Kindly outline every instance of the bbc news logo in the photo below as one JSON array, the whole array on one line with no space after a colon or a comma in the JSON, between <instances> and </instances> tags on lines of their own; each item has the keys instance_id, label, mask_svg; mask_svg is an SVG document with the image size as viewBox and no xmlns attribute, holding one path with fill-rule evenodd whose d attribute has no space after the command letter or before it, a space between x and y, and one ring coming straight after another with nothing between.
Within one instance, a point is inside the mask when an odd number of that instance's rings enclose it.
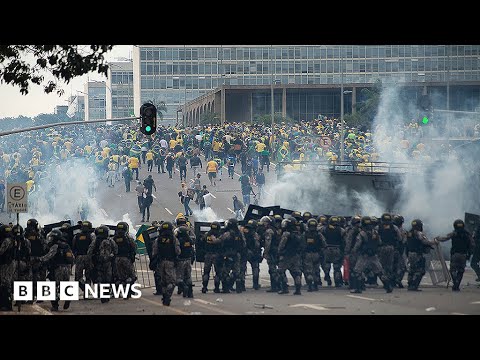
<instances>
[{"instance_id":1,"label":"bbc news logo","mask_svg":"<svg viewBox=\"0 0 480 360\"><path fill-rule=\"evenodd\" d=\"M85 283L84 299L102 299L111 298L111 294L115 298L128 298L130 293L131 298L136 299L140 298L142 294L140 290L140 283L130 284L95 284L92 286ZM33 286L33 282L29 281L14 281L14 301L33 301L34 295ZM37 281L36 299L43 301L52 301L56 299L56 282L52 281ZM69 301L79 300L79 282L75 281L60 281L59 294L60 300Z\"/></svg>"}]
</instances>

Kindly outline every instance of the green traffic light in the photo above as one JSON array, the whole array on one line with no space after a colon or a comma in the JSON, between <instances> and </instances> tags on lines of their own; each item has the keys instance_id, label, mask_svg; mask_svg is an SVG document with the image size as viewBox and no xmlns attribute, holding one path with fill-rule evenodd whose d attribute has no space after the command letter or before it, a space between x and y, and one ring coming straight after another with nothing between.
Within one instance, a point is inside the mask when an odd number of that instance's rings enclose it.
<instances>
[{"instance_id":1,"label":"green traffic light","mask_svg":"<svg viewBox=\"0 0 480 360\"><path fill-rule=\"evenodd\" d=\"M152 130L151 126L146 126L145 128L146 132L150 132Z\"/></svg>"},{"instance_id":2,"label":"green traffic light","mask_svg":"<svg viewBox=\"0 0 480 360\"><path fill-rule=\"evenodd\" d=\"M426 117L423 117L422 123L425 124L427 124L429 121L430 120Z\"/></svg>"}]
</instances>

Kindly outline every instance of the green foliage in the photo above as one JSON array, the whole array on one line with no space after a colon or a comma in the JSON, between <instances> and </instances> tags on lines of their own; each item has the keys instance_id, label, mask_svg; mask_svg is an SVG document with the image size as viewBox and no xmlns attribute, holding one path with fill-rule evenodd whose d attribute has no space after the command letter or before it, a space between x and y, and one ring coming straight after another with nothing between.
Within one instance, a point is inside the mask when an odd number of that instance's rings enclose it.
<instances>
[{"instance_id":1,"label":"green foliage","mask_svg":"<svg viewBox=\"0 0 480 360\"><path fill-rule=\"evenodd\" d=\"M220 124L220 116L217 114L213 112L204 112L200 117L200 124L203 125L207 125L209 124L216 125Z\"/></svg>"},{"instance_id":2,"label":"green foliage","mask_svg":"<svg viewBox=\"0 0 480 360\"><path fill-rule=\"evenodd\" d=\"M257 124L271 125L271 114L258 115L258 114L254 116L254 123ZM295 122L292 118L288 117L282 117L282 113L274 113L274 120L275 124L279 124L283 122L287 123L288 124L294 124Z\"/></svg>"},{"instance_id":3,"label":"green foliage","mask_svg":"<svg viewBox=\"0 0 480 360\"><path fill-rule=\"evenodd\" d=\"M348 114L344 116L345 123L351 126L363 126L370 127L377 113L380 101L380 97L382 89L382 84L380 79L378 79L372 88L363 88L361 91L361 95L365 100L357 104L357 111L353 114Z\"/></svg>"},{"instance_id":4,"label":"green foliage","mask_svg":"<svg viewBox=\"0 0 480 360\"><path fill-rule=\"evenodd\" d=\"M150 99L152 100L147 100L147 103L153 104L156 107L157 111L157 118L158 120L162 120L164 115L167 111L167 107L165 102L160 100Z\"/></svg>"},{"instance_id":5,"label":"green foliage","mask_svg":"<svg viewBox=\"0 0 480 360\"><path fill-rule=\"evenodd\" d=\"M67 83L73 78L94 71L107 76L108 67L104 55L113 48L113 45L92 45L88 46L76 45L0 45L0 81L7 84L11 84L20 88L20 92L24 95L28 94L30 85L43 85L46 94L56 91L58 95L63 95L64 91L59 87L57 81L61 80ZM45 74L49 74L55 78L47 82L45 79ZM30 59L32 56L36 59L34 64Z\"/></svg>"}]
</instances>

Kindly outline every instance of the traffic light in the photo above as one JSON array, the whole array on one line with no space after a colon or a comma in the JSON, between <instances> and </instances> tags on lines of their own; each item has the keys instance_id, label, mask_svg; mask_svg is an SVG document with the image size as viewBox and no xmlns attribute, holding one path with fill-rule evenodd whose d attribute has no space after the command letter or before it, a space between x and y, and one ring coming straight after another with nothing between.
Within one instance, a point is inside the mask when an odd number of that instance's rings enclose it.
<instances>
[{"instance_id":1,"label":"traffic light","mask_svg":"<svg viewBox=\"0 0 480 360\"><path fill-rule=\"evenodd\" d=\"M152 103L146 103L141 106L140 110L141 126L140 131L146 135L150 135L154 134L156 130L157 118L157 109Z\"/></svg>"}]
</instances>

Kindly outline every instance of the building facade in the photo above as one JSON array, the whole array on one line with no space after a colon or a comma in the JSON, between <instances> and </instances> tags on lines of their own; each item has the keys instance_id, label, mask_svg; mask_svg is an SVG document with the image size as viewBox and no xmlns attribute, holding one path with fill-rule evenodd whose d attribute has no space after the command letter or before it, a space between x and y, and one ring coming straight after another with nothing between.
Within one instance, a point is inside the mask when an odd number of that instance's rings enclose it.
<instances>
[{"instance_id":1,"label":"building facade","mask_svg":"<svg viewBox=\"0 0 480 360\"><path fill-rule=\"evenodd\" d=\"M262 86L274 84L281 86L306 85L315 87L317 85L335 88L343 82L347 86L353 87L357 84L373 84L379 79L384 83L413 83L440 84L448 87L450 83L472 83L480 81L480 46L476 45L338 45L316 46L284 45L265 46L241 45L192 46L188 45L168 46L134 46L133 73L135 94L134 109L137 116L141 104L149 100L156 102L164 101L168 107L164 118L174 119L180 106L207 93L213 89L223 86ZM290 100L300 117L310 117L307 103L316 102L337 109L332 113L337 113L339 108L338 96L332 92L324 91L310 99L308 94L298 93L297 99ZM269 108L270 95L266 92L254 96L259 98L253 101L260 107L263 101L265 109ZM275 105L281 103L282 93L278 93L280 101L273 100ZM307 110L300 111L303 105Z\"/></svg>"},{"instance_id":2,"label":"building facade","mask_svg":"<svg viewBox=\"0 0 480 360\"><path fill-rule=\"evenodd\" d=\"M106 119L106 83L102 81L91 81L86 83L84 87L85 101L85 121L101 119Z\"/></svg>"},{"instance_id":3,"label":"building facade","mask_svg":"<svg viewBox=\"0 0 480 360\"><path fill-rule=\"evenodd\" d=\"M129 117L134 115L133 86L133 65L132 60L128 62L115 62L109 63L108 78L106 85L107 92L106 95L106 110L107 118L116 118Z\"/></svg>"}]
</instances>

